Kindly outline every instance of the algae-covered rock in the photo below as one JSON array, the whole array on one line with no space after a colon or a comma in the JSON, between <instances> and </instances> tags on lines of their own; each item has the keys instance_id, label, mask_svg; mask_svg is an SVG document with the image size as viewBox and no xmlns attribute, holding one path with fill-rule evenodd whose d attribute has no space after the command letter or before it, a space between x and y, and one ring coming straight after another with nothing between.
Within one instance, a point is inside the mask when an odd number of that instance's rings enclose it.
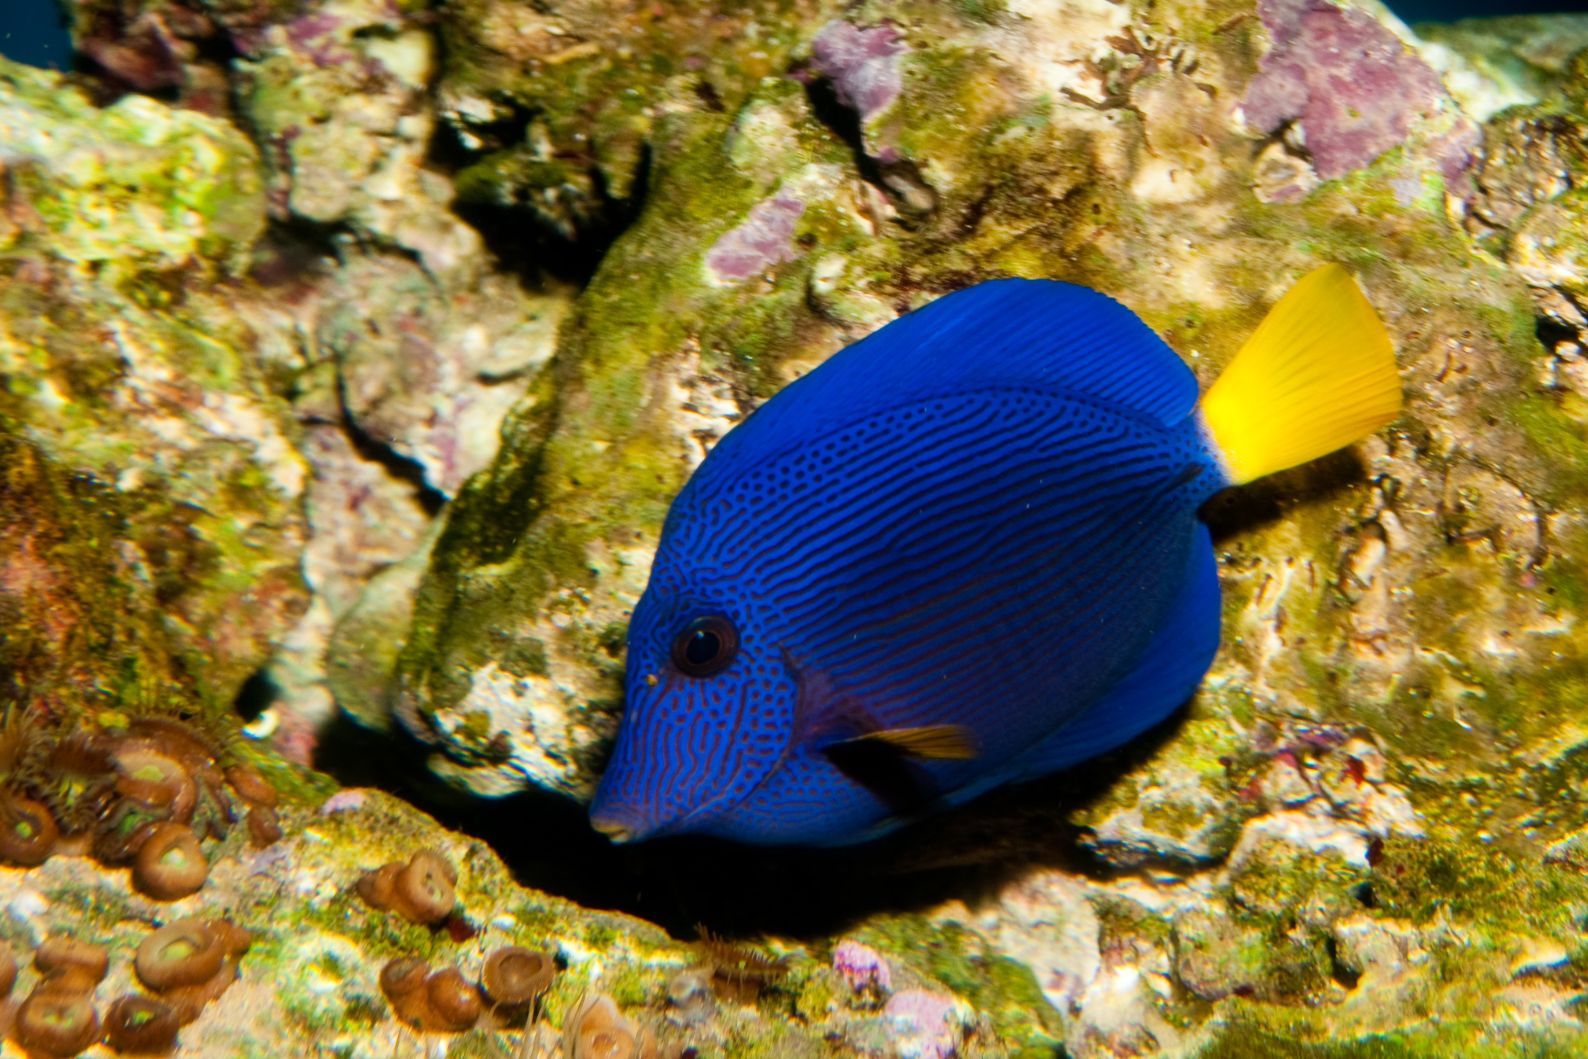
<instances>
[{"instance_id":1,"label":"algae-covered rock","mask_svg":"<svg viewBox=\"0 0 1588 1059\"><path fill-rule=\"evenodd\" d=\"M442 111L468 161L457 177L462 199L481 206L521 208L563 240L605 235L639 192L657 118L680 103L723 112L735 110L760 78L782 75L817 6L762 2L701 8L689 3L618 5L592 0L531 5L471 0L445 7L442 30L450 61L441 82Z\"/></svg>"},{"instance_id":2,"label":"algae-covered rock","mask_svg":"<svg viewBox=\"0 0 1588 1059\"><path fill-rule=\"evenodd\" d=\"M307 602L298 572L306 468L292 441L284 403L270 393L249 353L251 335L229 311L225 293L264 225L263 188L252 143L227 123L132 96L102 110L56 75L5 64L0 71L4 223L0 221L0 433L5 499L0 509L0 594L6 614L0 662L21 705L47 703L56 715L166 698L223 711Z\"/></svg>"},{"instance_id":3,"label":"algae-covered rock","mask_svg":"<svg viewBox=\"0 0 1588 1059\"><path fill-rule=\"evenodd\" d=\"M472 0L436 7L347 0L79 0L73 16L101 96L39 71L0 68L0 592L2 695L25 705L0 739L0 837L31 837L42 795L78 847L0 876L19 956L53 931L109 944L112 971L95 1002L137 987L128 966L149 922L225 911L255 935L232 984L180 1034L192 1055L547 1055L596 1021L698 1055L1506 1055L1580 1051L1584 874L1584 490L1588 488L1584 130L1588 63L1565 48L1581 22L1509 23L1419 41L1382 10L1321 0L690 5ZM189 738L180 757L202 757L204 888L172 906L131 888L115 858L175 803L126 807L133 782L104 759L195 708L214 719L264 661L277 700L251 730L288 757L311 760L332 701L368 728L409 731L429 747L428 769L465 795L589 794L620 712L624 632L670 499L716 440L786 381L911 307L988 277L1045 276L1089 284L1133 307L1209 382L1293 278L1325 260L1351 267L1394 335L1408 395L1404 418L1355 449L1211 504L1225 597L1224 647L1198 698L1152 744L890 846L974 877L950 898L857 908L835 936L688 946L645 923L516 886L492 852L374 790L334 794L269 755ZM564 966L526 1033L496 1017L450 1032L429 992L432 971L465 1007L488 952L506 942L554 951ZM456 901L423 927L383 887L425 846L440 851L425 879ZM250 756L289 788L279 809L250 800L211 773ZM634 892L686 885L648 875Z\"/></svg>"},{"instance_id":4,"label":"algae-covered rock","mask_svg":"<svg viewBox=\"0 0 1588 1059\"><path fill-rule=\"evenodd\" d=\"M1330 259L1353 269L1394 335L1408 395L1406 415L1378 439L1214 504L1226 596L1225 646L1203 692L1157 752L1076 813L1087 843L1130 881L1096 883L1104 962L1064 996L1072 1055L1238 1049L1287 1031L1305 1039L1348 1039L1415 1019L1411 994L1440 1011L1466 1011L1481 992L1481 1020L1507 1018L1506 960L1548 935L1567 945L1571 912L1545 917L1471 895L1460 913L1492 953L1459 984L1375 941L1341 952L1366 916L1425 952L1449 951L1431 907L1375 898L1388 878L1457 889L1491 862L1433 853L1575 817L1541 793L1564 785L1582 717L1575 689L1586 657L1575 626L1584 452L1568 405L1542 387L1530 282L1574 293L1573 178L1509 194L1517 219L1506 264L1488 255L1463 225L1479 129L1399 27L1364 9L1317 3L1044 6L868 3L781 25L767 56L784 56L785 75L737 82L729 69L742 36L695 62L687 78L664 63L631 74L638 118L619 124L609 86L622 50L578 45L633 30L632 20L561 42L565 13L493 5L479 23L538 47L523 76L505 75L506 35L483 60L474 36L450 92L461 101L486 83L531 115L510 127L502 104L481 111L480 128L525 130L521 155L551 156L566 135L644 143L644 202L582 292L550 372L510 418L497 463L466 485L447 514L388 695L393 713L436 749L431 770L474 792L497 795L528 784L581 796L590 790L619 708L622 624L640 589L666 503L715 437L798 371L909 307L984 277L1049 276L1095 285L1136 309L1209 381L1292 278ZM1497 852L1535 893L1578 893L1581 883L1543 865L1541 835ZM598 98L574 123L549 136L536 124L544 97L584 90ZM1407 1032L1448 1049L1481 1046L1485 1030L1432 1024ZM1420 982L1378 997L1358 988L1373 977ZM499 169L489 182L503 205L523 191ZM1250 957L1196 956L1228 941ZM1552 105L1567 115L1578 97L1565 87ZM1195 1003L1176 992L1177 959Z\"/></svg>"},{"instance_id":5,"label":"algae-covered rock","mask_svg":"<svg viewBox=\"0 0 1588 1059\"><path fill-rule=\"evenodd\" d=\"M175 905L151 899L129 887L126 870L100 867L82 857L57 856L34 868L0 867L0 906L8 911L5 944L19 964L47 938L64 936L105 949L110 971L89 997L100 1010L117 994L163 997L141 970L142 946L160 924L224 920L247 933L243 953L225 966L225 984L200 999L195 1018L180 1029L180 1054L196 1056L310 1055L317 1050L358 1059L531 1055L548 1026L567 1029L586 997L608 996L626 1024L649 1032L666 1054L773 1056L832 1054L824 1044L870 1014L836 992L837 976L822 953L798 944L765 948L684 944L634 917L596 911L517 885L499 858L483 843L445 831L412 807L379 791L350 788L314 806L296 805L282 813L283 837L261 850L230 840L213 849L210 879L201 891ZM367 881L385 864L408 864L420 852L451 874L444 927L433 929L370 903ZM680 979L693 975L708 983L728 959L764 962L778 971L766 986L767 1010L728 998L705 1028L681 1025L669 1002ZM390 984L399 961L422 961L425 974L456 968L460 993L475 995L473 1017L446 1030L425 1021L433 1010L412 1005ZM490 1008L485 961L505 946L521 946L552 961L550 984L529 1009ZM930 968L901 968L901 981L954 1014L931 1034L954 1045L978 1034L986 1017L954 997ZM833 1003L794 1021L777 1013L790 997L833 996ZM19 994L33 990L41 975L26 969L17 984Z\"/></svg>"},{"instance_id":6,"label":"algae-covered rock","mask_svg":"<svg viewBox=\"0 0 1588 1059\"><path fill-rule=\"evenodd\" d=\"M7 220L0 228L0 245L11 258L37 253L92 268L100 278L113 282L133 275L191 268L236 271L263 227L263 202L257 151L235 127L195 113L164 107L144 97L128 96L102 111L83 92L67 87L59 75L7 62L0 75L5 94L0 107L0 157L8 173Z\"/></svg>"}]
</instances>

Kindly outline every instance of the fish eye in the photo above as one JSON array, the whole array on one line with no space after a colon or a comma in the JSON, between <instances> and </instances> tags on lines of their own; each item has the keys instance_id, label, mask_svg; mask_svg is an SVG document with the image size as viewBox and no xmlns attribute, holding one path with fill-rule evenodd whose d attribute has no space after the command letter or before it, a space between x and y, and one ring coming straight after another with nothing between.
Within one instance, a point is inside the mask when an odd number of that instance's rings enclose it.
<instances>
[{"instance_id":1,"label":"fish eye","mask_svg":"<svg viewBox=\"0 0 1588 1059\"><path fill-rule=\"evenodd\" d=\"M672 647L672 660L675 667L686 675L694 677L707 677L719 672L728 666L736 654L738 643L737 630L729 619L719 614L696 618L684 627L675 638Z\"/></svg>"}]
</instances>

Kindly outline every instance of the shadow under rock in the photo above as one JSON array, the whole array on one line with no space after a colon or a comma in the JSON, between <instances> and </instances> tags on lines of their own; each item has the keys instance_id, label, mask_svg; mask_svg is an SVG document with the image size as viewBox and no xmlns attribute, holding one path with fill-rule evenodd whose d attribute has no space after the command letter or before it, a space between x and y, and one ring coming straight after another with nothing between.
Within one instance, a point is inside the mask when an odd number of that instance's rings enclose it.
<instances>
[{"instance_id":1,"label":"shadow under rock","mask_svg":"<svg viewBox=\"0 0 1588 1059\"><path fill-rule=\"evenodd\" d=\"M494 183L470 190L466 184L451 205L454 215L477 231L500 268L515 274L529 287L538 288L544 276L583 289L590 281L608 250L641 214L650 185L654 158L649 144L644 144L630 179L631 194L625 198L614 196L601 167L592 156L581 170L574 158L553 158L549 164L568 164L591 181L587 195L565 202L561 224L534 207L529 188L506 189ZM429 163L452 176L516 147L522 149L533 112L512 106L508 117L496 125L473 131L494 146L487 148L468 148L450 123L439 122L428 151Z\"/></svg>"},{"instance_id":2,"label":"shadow under rock","mask_svg":"<svg viewBox=\"0 0 1588 1059\"><path fill-rule=\"evenodd\" d=\"M323 741L319 766L345 784L377 786L409 799L448 827L489 842L523 884L589 907L622 911L656 923L678 938L695 938L702 927L721 937L827 937L873 915L923 910L955 898L974 906L1032 868L1058 868L1099 877L1108 869L1078 845L1082 830L1066 821L1068 813L1096 797L1170 737L1180 721L1178 713L1128 747L1059 775L991 793L967 806L927 818L870 843L830 849L748 847L715 840L681 838L617 847L591 829L584 805L547 792L528 792L497 800L470 799L430 778L424 767L424 748L387 737L389 754L373 750L371 734L346 721Z\"/></svg>"}]
</instances>

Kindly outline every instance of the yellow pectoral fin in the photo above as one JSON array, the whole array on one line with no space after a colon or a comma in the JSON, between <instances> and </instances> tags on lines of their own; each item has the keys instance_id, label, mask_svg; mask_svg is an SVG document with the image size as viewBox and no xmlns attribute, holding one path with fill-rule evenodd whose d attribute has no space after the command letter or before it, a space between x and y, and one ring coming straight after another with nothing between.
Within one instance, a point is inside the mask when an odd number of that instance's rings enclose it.
<instances>
[{"instance_id":1,"label":"yellow pectoral fin","mask_svg":"<svg viewBox=\"0 0 1588 1059\"><path fill-rule=\"evenodd\" d=\"M886 745L912 757L934 760L970 760L978 754L974 738L969 730L962 726L944 724L878 730L845 742L852 744L868 743Z\"/></svg>"},{"instance_id":2,"label":"yellow pectoral fin","mask_svg":"<svg viewBox=\"0 0 1588 1059\"><path fill-rule=\"evenodd\" d=\"M1338 264L1327 264L1305 275L1274 307L1201 400L1201 417L1233 484L1240 484L1311 460L1354 442L1393 420L1401 410L1401 387L1390 336L1349 272Z\"/></svg>"}]
</instances>

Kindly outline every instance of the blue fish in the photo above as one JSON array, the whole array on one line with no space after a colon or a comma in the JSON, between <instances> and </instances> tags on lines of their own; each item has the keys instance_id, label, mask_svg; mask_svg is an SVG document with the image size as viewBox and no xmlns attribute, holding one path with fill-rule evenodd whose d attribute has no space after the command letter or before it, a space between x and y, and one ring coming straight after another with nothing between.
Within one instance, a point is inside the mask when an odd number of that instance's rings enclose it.
<instances>
[{"instance_id":1,"label":"blue fish","mask_svg":"<svg viewBox=\"0 0 1588 1059\"><path fill-rule=\"evenodd\" d=\"M842 350L774 396L719 441L670 506L650 579L629 623L625 715L591 810L593 825L617 842L688 833L758 844L834 845L864 840L932 810L1071 766L1125 743L1162 720L1192 696L1219 645L1220 599L1214 551L1197 509L1215 492L1334 451L1396 417L1402 398L1390 338L1348 271L1329 264L1305 276L1274 308L1201 401L1192 371L1136 315L1097 291L1056 281L995 279L940 298Z\"/></svg>"}]
</instances>

